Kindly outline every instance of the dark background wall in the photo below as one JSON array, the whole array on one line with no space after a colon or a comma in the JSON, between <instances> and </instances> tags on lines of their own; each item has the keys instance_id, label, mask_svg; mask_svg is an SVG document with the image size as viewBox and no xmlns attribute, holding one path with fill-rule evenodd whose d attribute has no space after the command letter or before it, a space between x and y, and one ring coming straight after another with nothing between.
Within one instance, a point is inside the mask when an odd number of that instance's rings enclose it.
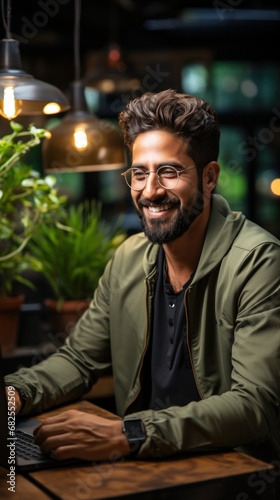
<instances>
[{"instance_id":1,"label":"dark background wall","mask_svg":"<svg viewBox=\"0 0 280 500\"><path fill-rule=\"evenodd\" d=\"M123 49L129 51L150 51L157 50L164 51L197 48L207 48L214 51L216 57L265 60L277 57L279 22L279 5L277 1L243 0L192 1L184 0L105 0L100 1L82 0L81 19L81 52L84 56L88 51L101 50L113 39L117 38ZM61 83L67 84L72 69L73 53L74 0L30 0L26 2L12 0L12 22L11 29L15 37L21 40L22 55L26 62L30 62L33 71L38 70L41 74L48 70L52 81L56 84ZM60 61L60 71L50 71L50 62Z\"/></svg>"}]
</instances>

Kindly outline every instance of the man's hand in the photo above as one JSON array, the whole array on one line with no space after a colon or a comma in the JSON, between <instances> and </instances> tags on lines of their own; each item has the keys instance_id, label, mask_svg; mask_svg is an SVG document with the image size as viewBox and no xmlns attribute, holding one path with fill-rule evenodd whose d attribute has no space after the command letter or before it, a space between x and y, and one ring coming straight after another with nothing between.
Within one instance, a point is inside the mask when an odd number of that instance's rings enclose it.
<instances>
[{"instance_id":1,"label":"man's hand","mask_svg":"<svg viewBox=\"0 0 280 500\"><path fill-rule=\"evenodd\" d=\"M18 390L11 386L6 386L6 394L8 406L11 405L14 407L15 414L18 414L22 406L22 403L19 392Z\"/></svg>"},{"instance_id":2,"label":"man's hand","mask_svg":"<svg viewBox=\"0 0 280 500\"><path fill-rule=\"evenodd\" d=\"M70 410L61 414L44 419L40 425L34 430L35 442L41 449L44 454L49 454L54 458L60 460L75 458L92 461L99 461L128 455L130 451L128 442L122 431L121 420L109 420L96 415L75 410Z\"/></svg>"}]
</instances>

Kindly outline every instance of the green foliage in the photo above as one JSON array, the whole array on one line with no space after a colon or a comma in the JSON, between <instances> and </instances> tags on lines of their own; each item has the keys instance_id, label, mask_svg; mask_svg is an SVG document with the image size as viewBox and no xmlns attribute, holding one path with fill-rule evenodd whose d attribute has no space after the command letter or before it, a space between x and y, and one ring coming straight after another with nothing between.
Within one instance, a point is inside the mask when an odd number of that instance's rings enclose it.
<instances>
[{"instance_id":1,"label":"green foliage","mask_svg":"<svg viewBox=\"0 0 280 500\"><path fill-rule=\"evenodd\" d=\"M19 123L11 122L12 133L0 138L0 297L11 295L15 281L19 282L32 287L31 283L21 274L29 269L37 270L41 268L41 264L26 251L26 246L44 220L51 220L54 213L58 213L65 202L65 198L58 195L55 186L56 178L49 176L43 178L29 166L22 161L22 157L32 148L38 145L45 134L44 130L35 128L32 124L26 131Z\"/></svg>"},{"instance_id":2,"label":"green foliage","mask_svg":"<svg viewBox=\"0 0 280 500\"><path fill-rule=\"evenodd\" d=\"M65 210L64 215L58 219L55 225L45 221L40 227L30 242L29 247L34 257L40 261L42 265L41 271L51 286L56 298L61 301L65 300L86 299L91 297L106 264L119 244L125 239L126 234L116 228L112 228L101 219L101 205L93 201L81 203L77 206L72 206Z\"/></svg>"}]
</instances>

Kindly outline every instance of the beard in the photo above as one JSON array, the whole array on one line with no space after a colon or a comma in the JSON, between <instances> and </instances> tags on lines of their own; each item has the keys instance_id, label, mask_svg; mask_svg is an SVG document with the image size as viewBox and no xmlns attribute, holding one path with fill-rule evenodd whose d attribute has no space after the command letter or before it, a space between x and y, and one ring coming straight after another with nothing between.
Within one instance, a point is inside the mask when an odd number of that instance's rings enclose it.
<instances>
[{"instance_id":1,"label":"beard","mask_svg":"<svg viewBox=\"0 0 280 500\"><path fill-rule=\"evenodd\" d=\"M166 218L158 219L146 219L141 208L142 207L150 205L150 201L143 199L138 201L138 207L135 206L136 211L140 219L143 230L148 239L153 243L161 245L167 243L169 243L181 237L190 227L194 221L203 210L204 206L202 190L198 189L194 193L192 198L188 204L178 209L178 212L172 221L167 225ZM171 204L175 207L179 205L177 197L170 199L165 196L153 201L153 205L158 204L158 205Z\"/></svg>"}]
</instances>

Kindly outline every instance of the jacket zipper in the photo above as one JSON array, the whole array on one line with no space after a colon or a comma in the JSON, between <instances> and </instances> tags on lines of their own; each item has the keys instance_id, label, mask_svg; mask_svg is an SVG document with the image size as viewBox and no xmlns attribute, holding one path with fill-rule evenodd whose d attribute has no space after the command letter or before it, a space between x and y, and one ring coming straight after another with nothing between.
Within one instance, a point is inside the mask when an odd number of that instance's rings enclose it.
<instances>
[{"instance_id":1,"label":"jacket zipper","mask_svg":"<svg viewBox=\"0 0 280 500\"><path fill-rule=\"evenodd\" d=\"M138 372L137 377L137 379L139 383L139 388L137 392L134 397L125 408L124 413L125 415L128 409L131 405L132 405L139 395L141 390L141 383L140 376L142 369L144 360L148 345L148 335L150 323L149 321L148 314L149 309L148 304L148 292L149 286L147 278L145 281L146 289L146 310L147 328L145 338L145 346L142 355Z\"/></svg>"},{"instance_id":2,"label":"jacket zipper","mask_svg":"<svg viewBox=\"0 0 280 500\"><path fill-rule=\"evenodd\" d=\"M201 398L201 399L205 399L204 394L203 394L199 385L197 377L194 366L191 350L190 346L189 331L188 313L186 305L187 299L187 295L189 291L189 288L187 288L184 298L184 305L186 320L186 337L187 345L189 356L191 367L195 383L197 390Z\"/></svg>"}]
</instances>

